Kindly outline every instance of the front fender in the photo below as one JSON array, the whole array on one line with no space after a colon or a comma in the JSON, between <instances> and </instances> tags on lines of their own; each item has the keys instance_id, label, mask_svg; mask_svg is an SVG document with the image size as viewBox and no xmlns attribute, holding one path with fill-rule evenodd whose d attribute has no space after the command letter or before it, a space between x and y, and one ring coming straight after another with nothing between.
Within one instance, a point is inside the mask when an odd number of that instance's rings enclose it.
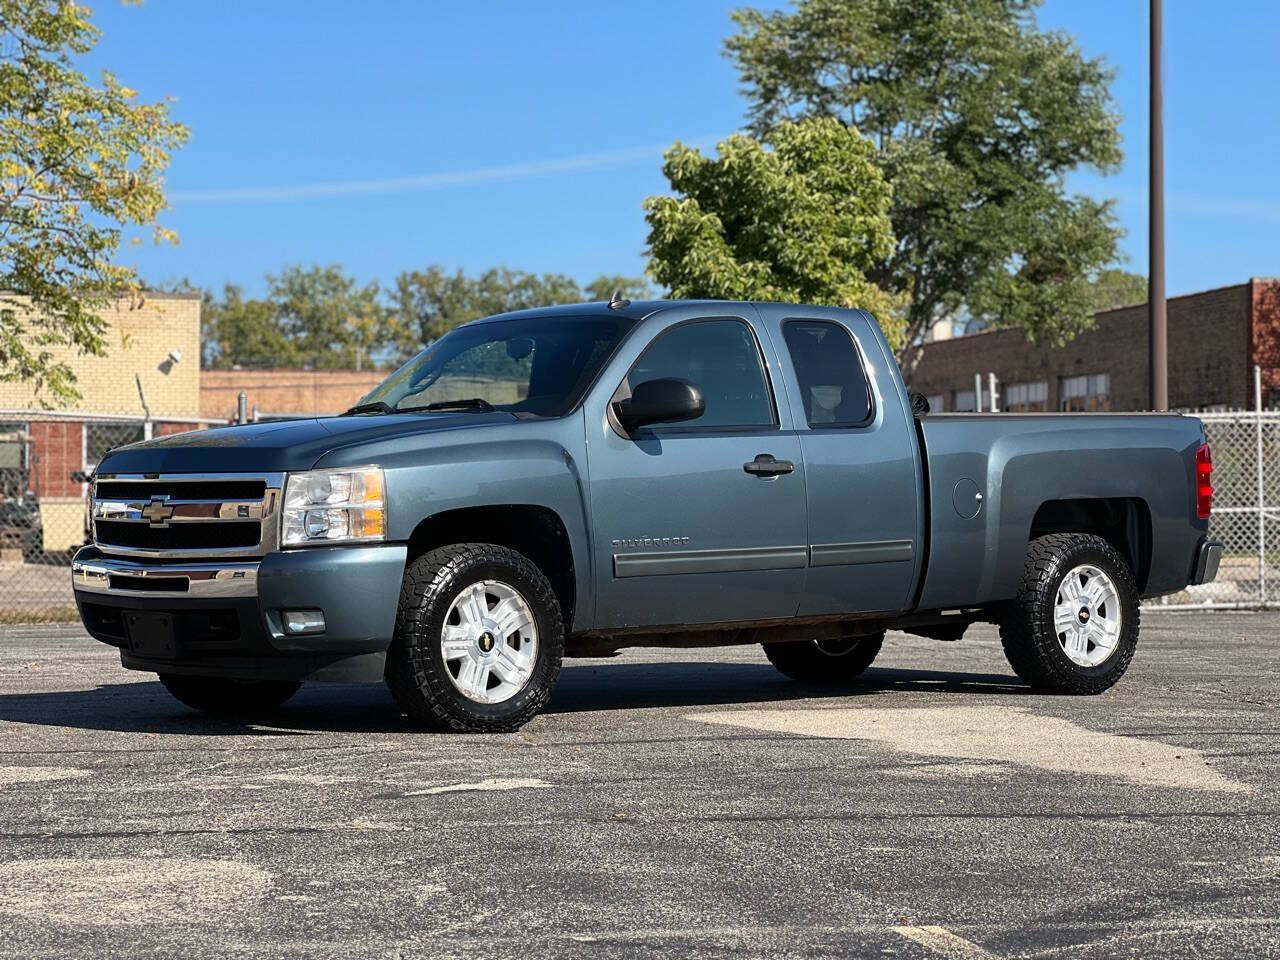
<instances>
[{"instance_id":1,"label":"front fender","mask_svg":"<svg viewBox=\"0 0 1280 960\"><path fill-rule=\"evenodd\" d=\"M553 511L560 519L567 534L574 562L577 625L594 623L595 592L586 497L585 444L581 412L556 420L526 421L474 431L463 430L345 448L323 458L317 467L376 464L385 469L389 541L406 542L421 521L446 511L487 506L536 506Z\"/></svg>"}]
</instances>

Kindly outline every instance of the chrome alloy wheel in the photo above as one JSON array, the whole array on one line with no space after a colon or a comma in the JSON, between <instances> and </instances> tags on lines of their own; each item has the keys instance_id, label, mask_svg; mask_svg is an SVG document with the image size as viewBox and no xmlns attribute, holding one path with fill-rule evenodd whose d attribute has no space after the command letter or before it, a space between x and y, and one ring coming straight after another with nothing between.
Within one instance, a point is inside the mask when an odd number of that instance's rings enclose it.
<instances>
[{"instance_id":1,"label":"chrome alloy wheel","mask_svg":"<svg viewBox=\"0 0 1280 960\"><path fill-rule=\"evenodd\" d=\"M455 687L470 701L485 704L495 704L509 700L521 691L532 676L536 662L538 638L536 622L530 607L522 595L508 584L491 579L468 585L454 599L445 618L440 644L446 671Z\"/></svg>"},{"instance_id":2,"label":"chrome alloy wheel","mask_svg":"<svg viewBox=\"0 0 1280 960\"><path fill-rule=\"evenodd\" d=\"M1067 657L1080 666L1095 667L1106 661L1116 650L1122 630L1122 616L1119 592L1110 577L1097 567L1086 564L1073 568L1064 578L1057 591L1054 609L1054 631Z\"/></svg>"}]
</instances>

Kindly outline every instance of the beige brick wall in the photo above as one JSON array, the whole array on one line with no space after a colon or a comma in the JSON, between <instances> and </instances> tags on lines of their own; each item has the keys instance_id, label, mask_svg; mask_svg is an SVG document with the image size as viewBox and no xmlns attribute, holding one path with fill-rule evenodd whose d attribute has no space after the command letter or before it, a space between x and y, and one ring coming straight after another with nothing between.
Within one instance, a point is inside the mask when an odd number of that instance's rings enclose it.
<instances>
[{"instance_id":1,"label":"beige brick wall","mask_svg":"<svg viewBox=\"0 0 1280 960\"><path fill-rule=\"evenodd\" d=\"M60 409L113 414L142 415L135 375L139 375L153 419L200 416L200 298L193 294L146 294L140 305L121 301L105 309L101 315L108 322L105 357L78 356L66 349L52 351L57 359L68 361L76 375L81 402ZM31 383L0 383L0 408L26 408L40 405ZM174 350L180 351L181 362L169 365L166 357ZM46 402L53 403L46 390L41 394Z\"/></svg>"}]
</instances>

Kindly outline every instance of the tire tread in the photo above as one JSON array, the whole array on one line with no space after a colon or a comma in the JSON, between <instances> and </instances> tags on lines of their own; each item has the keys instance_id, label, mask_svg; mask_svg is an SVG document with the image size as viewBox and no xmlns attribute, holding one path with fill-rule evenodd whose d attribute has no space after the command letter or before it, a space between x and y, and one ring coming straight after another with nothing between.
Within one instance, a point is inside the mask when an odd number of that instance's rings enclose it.
<instances>
[{"instance_id":1,"label":"tire tread","mask_svg":"<svg viewBox=\"0 0 1280 960\"><path fill-rule=\"evenodd\" d=\"M559 602L547 578L530 559L510 548L488 543L458 543L426 552L407 565L401 589L393 642L388 652L385 679L393 698L410 718L430 728L441 731L498 733L515 731L534 717L547 703L560 671L563 654L564 625ZM541 608L551 622L549 631L539 630L538 641L550 659L548 673L539 680L537 672L529 683L538 685L516 711L499 717L463 712L453 705L449 680L429 668L423 643L429 643L424 622L431 602L458 569L486 564L499 564L514 567L526 581L534 586L534 595L526 598L531 604Z\"/></svg>"},{"instance_id":2,"label":"tire tread","mask_svg":"<svg viewBox=\"0 0 1280 960\"><path fill-rule=\"evenodd\" d=\"M1098 694L1112 686L1127 669L1136 651L1136 638L1140 624L1137 586L1128 563L1108 541L1095 535L1082 533L1055 533L1036 538L1030 542L1015 599L1008 604L999 620L999 635L1008 662L1018 676L1032 688L1044 692L1081 695ZM1108 571L1120 593L1126 622L1120 641L1121 647L1106 664L1108 668L1106 675L1085 674L1063 659L1056 634L1052 629L1052 613L1058 580L1071 555L1094 551L1107 557ZM1132 630L1133 642L1126 642L1125 637Z\"/></svg>"}]
</instances>

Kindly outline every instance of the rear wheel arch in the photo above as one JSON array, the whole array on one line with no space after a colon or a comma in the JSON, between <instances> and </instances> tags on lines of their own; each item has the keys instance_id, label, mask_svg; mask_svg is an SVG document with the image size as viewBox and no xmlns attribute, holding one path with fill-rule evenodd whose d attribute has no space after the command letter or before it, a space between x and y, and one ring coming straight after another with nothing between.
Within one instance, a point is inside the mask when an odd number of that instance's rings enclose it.
<instances>
[{"instance_id":1,"label":"rear wheel arch","mask_svg":"<svg viewBox=\"0 0 1280 960\"><path fill-rule=\"evenodd\" d=\"M1048 500L1041 503L1034 514L1026 541L1030 543L1042 537L1054 534L1073 533L1089 534L1100 537L1116 549L1127 562L1140 592L1145 591L1152 560L1152 534L1151 511L1146 501L1140 498L1116 497L1070 498Z\"/></svg>"},{"instance_id":2,"label":"rear wheel arch","mask_svg":"<svg viewBox=\"0 0 1280 960\"><path fill-rule=\"evenodd\" d=\"M566 629L571 629L577 600L575 559L567 527L557 512L544 506L531 504L504 504L461 508L431 515L419 522L409 538L407 565L430 551L453 544L482 542L507 547L525 556L538 567L551 584L562 612Z\"/></svg>"}]
</instances>

